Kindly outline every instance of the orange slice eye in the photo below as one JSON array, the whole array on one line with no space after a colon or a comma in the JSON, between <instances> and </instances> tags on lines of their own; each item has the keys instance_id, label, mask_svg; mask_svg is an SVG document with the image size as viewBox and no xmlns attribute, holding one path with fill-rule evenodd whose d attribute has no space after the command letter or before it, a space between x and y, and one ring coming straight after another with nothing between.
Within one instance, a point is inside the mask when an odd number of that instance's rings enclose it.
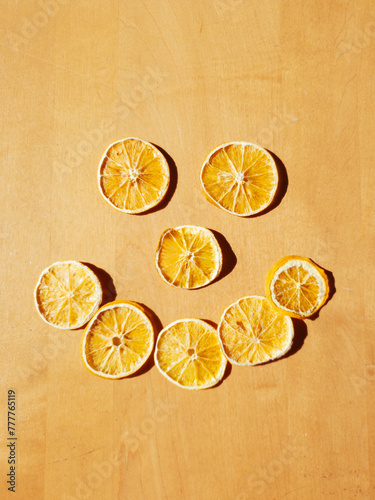
<instances>
[{"instance_id":1,"label":"orange slice eye","mask_svg":"<svg viewBox=\"0 0 375 500\"><path fill-rule=\"evenodd\" d=\"M276 192L278 181L278 172L274 161L271 155L261 147L245 142L235 142L221 145L210 153L203 164L201 171L201 182L204 193L208 200L230 213L240 216L247 216L255 214L267 208L272 201Z\"/></svg>"},{"instance_id":2,"label":"orange slice eye","mask_svg":"<svg viewBox=\"0 0 375 500\"><path fill-rule=\"evenodd\" d=\"M98 179L99 189L105 200L113 207L120 211L131 214L144 212L156 206L164 197L169 187L170 175L168 164L165 158L159 150L150 143L134 138L127 138L113 144L107 149L102 158L99 167Z\"/></svg>"}]
</instances>

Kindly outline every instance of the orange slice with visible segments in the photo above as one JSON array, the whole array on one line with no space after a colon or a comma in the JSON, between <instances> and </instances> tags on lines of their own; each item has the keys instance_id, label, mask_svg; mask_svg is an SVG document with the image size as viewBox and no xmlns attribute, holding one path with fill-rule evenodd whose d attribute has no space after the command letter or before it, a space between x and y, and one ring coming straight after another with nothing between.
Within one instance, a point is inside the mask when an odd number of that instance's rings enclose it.
<instances>
[{"instance_id":1,"label":"orange slice with visible segments","mask_svg":"<svg viewBox=\"0 0 375 500\"><path fill-rule=\"evenodd\" d=\"M204 389L216 385L223 377L227 363L220 344L217 332L214 328L204 321L196 319L184 319L173 322L162 331L158 338L155 351L155 364L163 375L176 385L188 389Z\"/></svg>"},{"instance_id":2,"label":"orange slice with visible segments","mask_svg":"<svg viewBox=\"0 0 375 500\"><path fill-rule=\"evenodd\" d=\"M158 246L155 261L157 269L160 275L165 282L173 286L188 289L195 289L206 285L211 282L220 274L222 267L222 253L219 245L213 233L205 228L187 225L165 230L162 235Z\"/></svg>"},{"instance_id":3,"label":"orange slice with visible segments","mask_svg":"<svg viewBox=\"0 0 375 500\"><path fill-rule=\"evenodd\" d=\"M296 318L306 318L317 312L324 304L327 301L329 293L329 284L327 275L321 268L308 258L295 256L288 256L281 259L272 267L267 276L266 283L266 297L278 311Z\"/></svg>"},{"instance_id":4,"label":"orange slice with visible segments","mask_svg":"<svg viewBox=\"0 0 375 500\"><path fill-rule=\"evenodd\" d=\"M82 357L85 365L92 373L108 379L119 379L131 375L141 368L150 356L154 343L154 327L144 308L137 303L124 301L114 301L103 306L95 315L87 326L82 341Z\"/></svg>"},{"instance_id":5,"label":"orange slice with visible segments","mask_svg":"<svg viewBox=\"0 0 375 500\"><path fill-rule=\"evenodd\" d=\"M168 190L170 179L170 174L167 160L157 148L148 142L135 138L127 138L114 143L107 148L100 162L98 176L99 190L104 198L111 206L120 211L131 214L144 212L156 206L164 197Z\"/></svg>"},{"instance_id":6,"label":"orange slice with visible segments","mask_svg":"<svg viewBox=\"0 0 375 500\"><path fill-rule=\"evenodd\" d=\"M221 145L212 151L205 160L201 170L201 182L204 193L207 199L220 207L227 212L240 216L248 216L253 215L267 208L271 203L275 195L278 183L278 174L275 162L270 154L264 149L251 143L241 142L234 142Z\"/></svg>"},{"instance_id":7,"label":"orange slice with visible segments","mask_svg":"<svg viewBox=\"0 0 375 500\"><path fill-rule=\"evenodd\" d=\"M289 317L275 311L265 297L249 296L240 299L225 310L222 316L218 329L219 336L226 356L231 363L239 365L254 365L263 363L273 360L282 356L290 349L294 335L292 321Z\"/></svg>"},{"instance_id":8,"label":"orange slice with visible segments","mask_svg":"<svg viewBox=\"0 0 375 500\"><path fill-rule=\"evenodd\" d=\"M87 266L75 261L66 261L64 262L56 262L43 271L35 288L34 295L36 307L42 319L52 326L62 329L71 329L78 328L87 323L97 310L102 300L102 291L100 283L97 277Z\"/></svg>"}]
</instances>

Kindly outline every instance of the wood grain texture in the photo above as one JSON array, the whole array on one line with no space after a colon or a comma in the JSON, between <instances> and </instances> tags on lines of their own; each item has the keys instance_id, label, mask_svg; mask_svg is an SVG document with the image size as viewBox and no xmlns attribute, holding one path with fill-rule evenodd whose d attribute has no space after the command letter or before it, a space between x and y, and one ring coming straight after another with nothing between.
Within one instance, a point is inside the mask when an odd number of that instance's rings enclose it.
<instances>
[{"instance_id":1,"label":"wood grain texture","mask_svg":"<svg viewBox=\"0 0 375 500\"><path fill-rule=\"evenodd\" d=\"M374 124L375 10L371 1L206 0L198 2L159 0L48 0L21 2L2 0L0 25L1 177L1 338L0 450L1 498L64 500L134 500L319 499L374 499L374 393L375 377L374 320ZM223 309L243 295L263 295L266 272L280 257L290 254L307 256L334 274L336 292L316 320L298 324L292 354L273 363L252 368L233 366L219 387L193 394L170 384L150 362L138 376L119 381L102 380L86 371L80 357L81 330L61 332L42 323L35 310L32 291L42 270L55 261L75 259L98 267L107 301L113 298L140 301L153 310L164 326L178 318L195 317L218 322ZM218 144L233 140L251 141L269 149L284 164L284 191L273 210L255 218L240 219L219 210L204 199L199 184L199 171L205 156ZM163 148L175 165L174 188L163 208L141 217L117 212L104 202L96 185L97 165L108 144L127 136L140 137ZM204 289L188 291L171 288L159 278L153 263L158 239L164 228L193 223L218 231L227 250L227 275ZM17 493L8 493L3 479L8 471L6 443L6 389L17 390Z\"/></svg>"}]
</instances>

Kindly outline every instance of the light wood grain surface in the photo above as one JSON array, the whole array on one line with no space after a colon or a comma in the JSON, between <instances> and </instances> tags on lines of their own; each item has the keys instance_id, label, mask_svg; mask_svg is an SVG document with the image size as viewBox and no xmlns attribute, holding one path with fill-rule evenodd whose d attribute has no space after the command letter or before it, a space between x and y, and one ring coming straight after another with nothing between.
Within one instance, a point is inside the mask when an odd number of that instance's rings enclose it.
<instances>
[{"instance_id":1,"label":"light wood grain surface","mask_svg":"<svg viewBox=\"0 0 375 500\"><path fill-rule=\"evenodd\" d=\"M130 1L114 0L1 0L0 40L1 162L1 377L0 448L1 498L60 500L141 500L348 499L374 499L374 343L374 111L375 11L372 1L205 0L200 2L161 0ZM154 311L163 326L179 318L195 317L218 322L225 307L244 295L263 294L266 272L280 257L290 254L306 255L334 274L336 292L316 320L298 324L293 354L273 363L252 368L233 366L220 386L193 394L170 384L151 362L139 375L120 381L101 380L86 370L79 356L82 330L63 332L48 326L36 315L32 292L41 271L55 261L74 259L99 267L107 301L114 297L142 302ZM220 143L234 140L252 141L272 151L284 165L288 181L276 207L260 217L242 219L223 212L203 199L198 176L205 155ZM175 188L162 208L145 216L131 216L115 211L102 200L96 182L98 162L105 148L115 140L130 136L140 137L163 148L176 166ZM202 225L222 234L227 251L227 275L202 290L188 291L171 288L160 279L153 265L158 237L165 228L184 224ZM17 494L7 492L6 398L10 387L17 393Z\"/></svg>"}]
</instances>

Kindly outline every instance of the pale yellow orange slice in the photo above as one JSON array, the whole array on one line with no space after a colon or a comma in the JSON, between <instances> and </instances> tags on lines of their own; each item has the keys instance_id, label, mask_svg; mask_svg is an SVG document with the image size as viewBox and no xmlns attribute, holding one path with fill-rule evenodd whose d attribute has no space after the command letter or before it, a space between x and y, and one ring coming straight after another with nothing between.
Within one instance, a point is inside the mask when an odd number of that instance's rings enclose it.
<instances>
[{"instance_id":1,"label":"pale yellow orange slice","mask_svg":"<svg viewBox=\"0 0 375 500\"><path fill-rule=\"evenodd\" d=\"M327 301L329 293L329 284L327 275L321 268L308 258L296 256L288 256L279 260L269 271L266 280L266 296L273 306L279 311L290 316L298 318L306 318L317 312L324 304Z\"/></svg>"},{"instance_id":2,"label":"pale yellow orange slice","mask_svg":"<svg viewBox=\"0 0 375 500\"><path fill-rule=\"evenodd\" d=\"M99 189L103 197L111 206L120 211L131 214L144 212L156 206L164 197L167 192L170 180L170 174L167 160L157 148L148 142L135 138L127 138L111 144L105 152L100 162L98 176Z\"/></svg>"},{"instance_id":3,"label":"pale yellow orange slice","mask_svg":"<svg viewBox=\"0 0 375 500\"><path fill-rule=\"evenodd\" d=\"M265 297L255 296L248 296L240 299L228 307L223 314L218 329L219 335L225 355L231 363L239 365L254 365L264 363L282 356L291 348L293 337L293 326L290 318L274 310Z\"/></svg>"},{"instance_id":4,"label":"pale yellow orange slice","mask_svg":"<svg viewBox=\"0 0 375 500\"><path fill-rule=\"evenodd\" d=\"M102 300L102 291L100 283L97 277L87 266L75 261L66 261L62 262L56 262L43 271L39 279L34 292L35 303L37 310L44 321L53 326L62 329L72 329L81 327L90 320L97 310Z\"/></svg>"},{"instance_id":5,"label":"pale yellow orange slice","mask_svg":"<svg viewBox=\"0 0 375 500\"><path fill-rule=\"evenodd\" d=\"M259 146L245 142L234 142L221 145L212 151L204 161L201 171L201 184L206 198L229 213L240 216L250 216L262 211L270 205L275 195L278 183L278 174L275 162L270 154L264 149Z\"/></svg>"},{"instance_id":6,"label":"pale yellow orange slice","mask_svg":"<svg viewBox=\"0 0 375 500\"><path fill-rule=\"evenodd\" d=\"M180 387L188 389L203 389L214 386L221 380L224 374L226 365L226 359L223 353L216 330L204 321L196 319L182 319L172 323L162 330L158 338L155 351L155 364L163 375L169 380Z\"/></svg>"},{"instance_id":7,"label":"pale yellow orange slice","mask_svg":"<svg viewBox=\"0 0 375 500\"><path fill-rule=\"evenodd\" d=\"M95 315L86 327L82 342L82 356L85 366L93 373L104 378L117 379L131 375L141 368L150 356L154 343L154 328L153 323L143 307L137 303L125 301L115 301L102 307Z\"/></svg>"},{"instance_id":8,"label":"pale yellow orange slice","mask_svg":"<svg viewBox=\"0 0 375 500\"><path fill-rule=\"evenodd\" d=\"M186 225L165 230L160 239L156 254L155 262L158 271L163 280L167 283L173 286L188 289L198 288L206 285L211 282L219 275L222 268L222 255L220 247L213 233L207 229L202 227Z\"/></svg>"}]
</instances>

